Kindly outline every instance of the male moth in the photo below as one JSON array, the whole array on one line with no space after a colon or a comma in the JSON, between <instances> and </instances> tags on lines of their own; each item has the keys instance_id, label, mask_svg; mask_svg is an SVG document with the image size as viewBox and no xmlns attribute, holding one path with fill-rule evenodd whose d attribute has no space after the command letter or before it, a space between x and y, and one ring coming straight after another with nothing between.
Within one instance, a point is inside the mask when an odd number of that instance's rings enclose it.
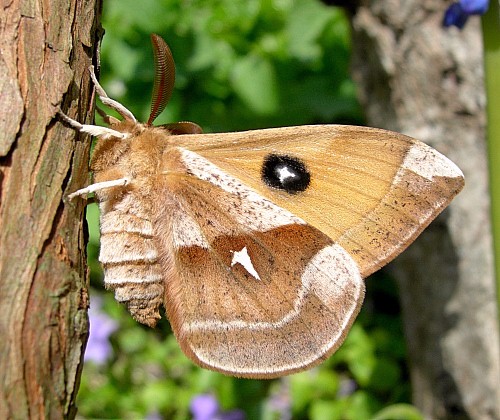
<instances>
[{"instance_id":1,"label":"male moth","mask_svg":"<svg viewBox=\"0 0 500 420\"><path fill-rule=\"evenodd\" d=\"M329 357L342 343L360 308L364 294L364 278L398 256L449 203L465 184L462 173L452 162L432 148L410 137L380 129L340 125L315 125L204 135L196 124L183 122L154 127L151 123L165 107L174 86L174 62L167 44L157 35L152 35L157 68L150 119L140 124L128 109L108 97L91 72L101 102L119 112L124 121L105 116L110 128L82 124L63 115L64 120L78 130L98 137L91 163L94 184L70 194L70 198L95 192L100 208L101 249L99 258L104 268L106 288L114 290L117 301L123 302L136 320L150 326L157 324L162 304L184 353L200 366L241 377L272 378L306 369Z\"/></svg>"}]
</instances>

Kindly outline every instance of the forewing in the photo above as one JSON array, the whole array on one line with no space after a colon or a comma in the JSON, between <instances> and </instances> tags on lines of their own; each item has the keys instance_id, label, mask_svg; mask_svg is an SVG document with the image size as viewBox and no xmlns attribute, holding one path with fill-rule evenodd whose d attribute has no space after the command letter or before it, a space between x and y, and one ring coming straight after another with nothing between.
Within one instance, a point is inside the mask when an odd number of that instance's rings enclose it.
<instances>
[{"instance_id":1,"label":"forewing","mask_svg":"<svg viewBox=\"0 0 500 420\"><path fill-rule=\"evenodd\" d=\"M401 253L430 222L446 207L463 186L463 176L460 170L444 156L423 143L401 134L372 128L349 126L324 125L320 126L305 126L197 136L186 136L179 140L180 145L199 154L255 190L264 197L301 218L327 235L336 243L343 247L357 262L363 277L375 271ZM294 194L270 187L262 179L262 168L264 160L270 153L287 155L300 158L311 172L311 181L307 190Z\"/></svg>"}]
</instances>

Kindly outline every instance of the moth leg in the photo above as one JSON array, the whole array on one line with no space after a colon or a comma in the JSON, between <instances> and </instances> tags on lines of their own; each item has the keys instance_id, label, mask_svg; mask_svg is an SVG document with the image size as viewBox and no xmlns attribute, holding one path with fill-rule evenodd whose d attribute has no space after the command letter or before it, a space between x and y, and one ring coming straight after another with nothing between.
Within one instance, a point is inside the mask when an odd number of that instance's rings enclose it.
<instances>
[{"instance_id":1,"label":"moth leg","mask_svg":"<svg viewBox=\"0 0 500 420\"><path fill-rule=\"evenodd\" d=\"M96 110L97 112L103 119L108 125L115 125L121 122L120 121L120 120L114 117L109 115L104 111L100 108L96 106Z\"/></svg>"},{"instance_id":2,"label":"moth leg","mask_svg":"<svg viewBox=\"0 0 500 420\"><path fill-rule=\"evenodd\" d=\"M68 197L70 200L78 196L83 196L101 190L118 186L125 186L131 181L128 177L118 179L109 181L105 181L93 184L86 187L78 190L68 195Z\"/></svg>"},{"instance_id":3,"label":"moth leg","mask_svg":"<svg viewBox=\"0 0 500 420\"><path fill-rule=\"evenodd\" d=\"M99 97L102 103L115 110L126 120L134 123L138 123L135 117L130 110L128 110L125 106L114 100L108 97L107 93L105 91L99 83L96 78L93 66L90 66L89 69L90 75L94 84Z\"/></svg>"},{"instance_id":4,"label":"moth leg","mask_svg":"<svg viewBox=\"0 0 500 420\"><path fill-rule=\"evenodd\" d=\"M103 127L94 125L82 124L75 120L69 117L59 110L58 113L64 121L74 128L81 132L86 133L99 138L105 139L113 137L121 139L125 139L131 136L129 133L120 132L107 127Z\"/></svg>"}]
</instances>

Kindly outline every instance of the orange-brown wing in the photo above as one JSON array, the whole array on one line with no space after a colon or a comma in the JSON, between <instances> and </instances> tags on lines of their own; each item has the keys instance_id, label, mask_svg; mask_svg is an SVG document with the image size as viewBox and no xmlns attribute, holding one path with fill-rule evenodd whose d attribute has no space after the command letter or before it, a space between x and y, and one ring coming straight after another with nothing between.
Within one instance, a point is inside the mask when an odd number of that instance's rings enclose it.
<instances>
[{"instance_id":1,"label":"orange-brown wing","mask_svg":"<svg viewBox=\"0 0 500 420\"><path fill-rule=\"evenodd\" d=\"M166 167L164 187L157 199L159 206L154 224L160 258L164 265L164 272L169 274L165 287L165 305L170 322L185 354L201 366L237 376L256 378L270 378L298 371L324 360L341 344L359 310L364 294L364 284L355 261L343 248L317 229L258 194L196 153L182 150L178 159L169 151ZM185 166L185 171L173 170L180 160Z\"/></svg>"},{"instance_id":2,"label":"orange-brown wing","mask_svg":"<svg viewBox=\"0 0 500 420\"><path fill-rule=\"evenodd\" d=\"M401 253L450 202L464 185L463 174L450 160L423 143L398 133L372 128L349 126L323 125L294 127L197 136L181 136L179 145L197 153L253 189L270 201L298 216L327 235L336 243L342 246L357 262L363 277L375 271ZM302 163L310 174L310 182L305 189L291 194L286 190L270 186L262 174L268 155L288 156Z\"/></svg>"}]
</instances>

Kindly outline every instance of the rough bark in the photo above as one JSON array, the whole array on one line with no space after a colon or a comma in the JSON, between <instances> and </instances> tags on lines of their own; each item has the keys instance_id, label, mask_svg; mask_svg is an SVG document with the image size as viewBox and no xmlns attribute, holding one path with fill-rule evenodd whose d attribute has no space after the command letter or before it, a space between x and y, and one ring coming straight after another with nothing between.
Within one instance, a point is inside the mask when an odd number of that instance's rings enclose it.
<instances>
[{"instance_id":1,"label":"rough bark","mask_svg":"<svg viewBox=\"0 0 500 420\"><path fill-rule=\"evenodd\" d=\"M441 24L444 12L449 3L438 0L417 1L363 0L353 16L353 72L359 86L369 125L393 129L427 142L451 158L465 172L466 188L438 220L430 226L418 240L389 267L399 283L408 346L414 402L428 418L437 419L453 418L500 419L500 378L498 326L489 207L485 134L485 103L482 66L482 49L479 18L472 18L462 32L454 28L444 29Z\"/></svg>"},{"instance_id":2,"label":"rough bark","mask_svg":"<svg viewBox=\"0 0 500 420\"><path fill-rule=\"evenodd\" d=\"M58 106L82 122L92 109L91 86L87 69L94 57L101 0L80 2L76 0L27 1L9 0L3 2L0 18L0 93L0 313L0 419L53 418L71 418L75 416L75 398L78 387L84 347L88 333L85 242L82 234L83 206L80 200L70 204L63 197L87 182L89 146L89 138L75 138L75 131L61 124L56 114Z\"/></svg>"}]
</instances>

